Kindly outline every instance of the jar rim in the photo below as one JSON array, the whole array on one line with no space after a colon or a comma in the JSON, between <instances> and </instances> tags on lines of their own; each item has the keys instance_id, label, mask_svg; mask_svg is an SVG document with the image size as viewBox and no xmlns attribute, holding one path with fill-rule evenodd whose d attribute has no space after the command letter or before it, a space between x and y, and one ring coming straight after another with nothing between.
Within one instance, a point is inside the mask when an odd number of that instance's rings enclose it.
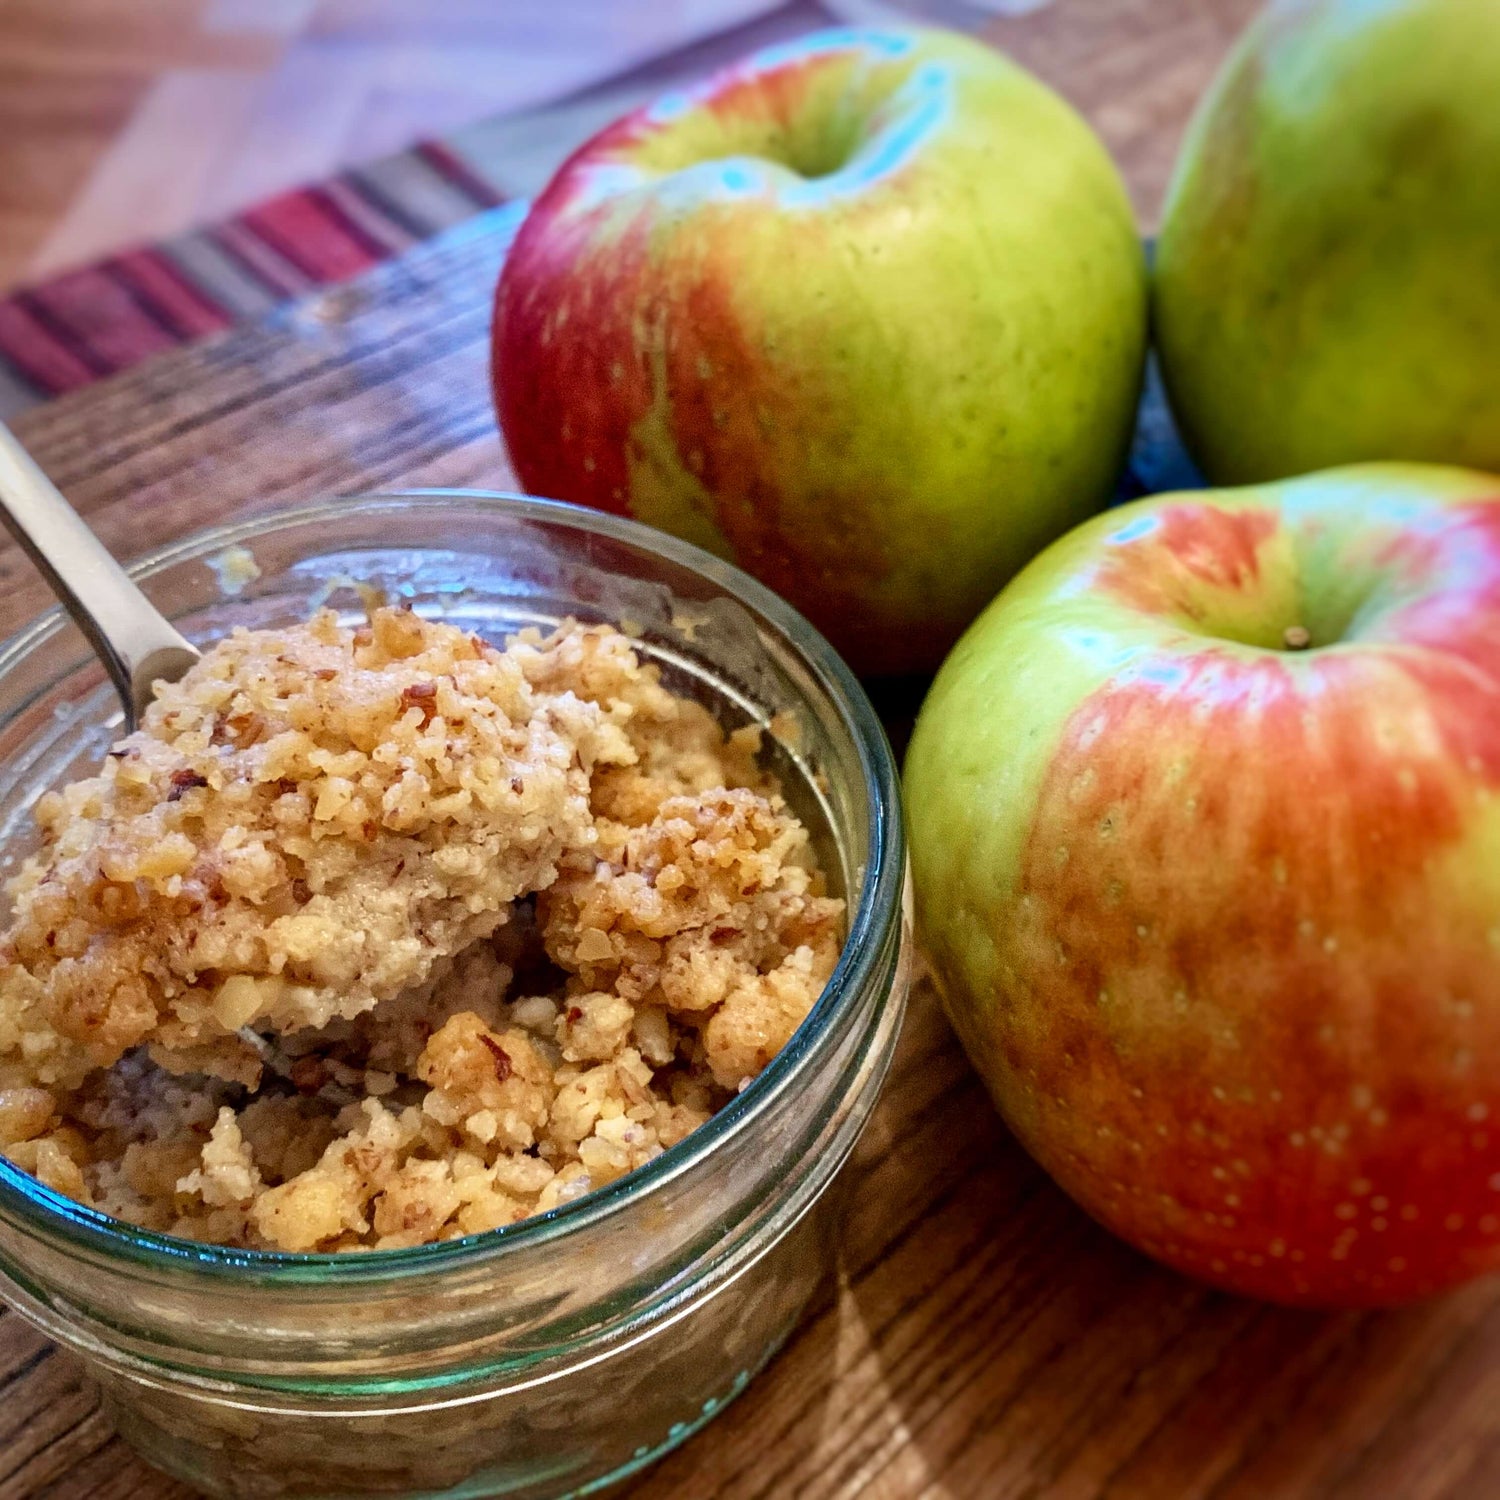
<instances>
[{"instance_id":1,"label":"jar rim","mask_svg":"<svg viewBox=\"0 0 1500 1500\"><path fill-rule=\"evenodd\" d=\"M822 1050L840 1017L863 991L883 960L889 930L901 917L905 854L898 775L886 734L864 690L840 655L798 611L745 572L699 547L627 517L515 492L464 488L415 488L367 492L270 509L172 541L127 565L132 577L143 581L175 565L253 541L269 532L361 513L451 508L454 503L603 536L656 554L718 585L773 628L796 654L832 707L855 748L870 812L869 852L837 965L807 1016L790 1039L747 1087L689 1135L642 1166L559 1207L475 1235L410 1247L349 1252L287 1252L219 1246L138 1227L57 1193L0 1154L0 1206L29 1228L63 1235L73 1246L148 1267L191 1266L193 1271L270 1285L383 1282L421 1271L451 1270L541 1246L621 1212L697 1165L722 1142L752 1126L806 1071L804 1064ZM0 680L68 622L58 604L0 644Z\"/></svg>"}]
</instances>

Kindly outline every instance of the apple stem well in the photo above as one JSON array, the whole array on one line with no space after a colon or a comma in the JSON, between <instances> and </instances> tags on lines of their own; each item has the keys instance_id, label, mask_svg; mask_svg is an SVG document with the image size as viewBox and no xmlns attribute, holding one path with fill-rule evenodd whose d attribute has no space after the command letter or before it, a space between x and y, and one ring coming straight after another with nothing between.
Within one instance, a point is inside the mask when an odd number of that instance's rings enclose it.
<instances>
[{"instance_id":1,"label":"apple stem well","mask_svg":"<svg viewBox=\"0 0 1500 1500\"><path fill-rule=\"evenodd\" d=\"M668 176L702 165L740 161L772 163L806 182L823 182L847 170L863 152L875 153L885 132L922 113L926 95L949 84L948 70L924 64L909 38L896 33L833 32L812 39L808 44L770 51L748 65L711 79L694 94L668 96L644 115L649 128L629 142L636 165Z\"/></svg>"}]
</instances>

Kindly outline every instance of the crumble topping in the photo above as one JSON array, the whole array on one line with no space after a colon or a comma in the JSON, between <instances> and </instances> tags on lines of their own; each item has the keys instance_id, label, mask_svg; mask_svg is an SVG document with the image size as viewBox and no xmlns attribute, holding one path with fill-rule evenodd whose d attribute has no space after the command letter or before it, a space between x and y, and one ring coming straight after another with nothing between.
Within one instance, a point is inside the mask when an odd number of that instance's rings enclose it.
<instances>
[{"instance_id":1,"label":"crumble topping","mask_svg":"<svg viewBox=\"0 0 1500 1500\"><path fill-rule=\"evenodd\" d=\"M843 904L827 896L803 827L757 761L758 731L724 732L705 707L669 692L619 631L599 626L522 632L503 648L400 609L374 609L367 627L343 628L329 611L286 630L235 632L156 699L139 730L115 745L98 774L43 797L35 810L43 845L9 884L13 915L0 940L0 1151L56 1189L141 1226L218 1243L297 1251L407 1246L490 1229L556 1206L637 1167L696 1128L767 1064L807 1014L838 959Z\"/></svg>"}]
</instances>

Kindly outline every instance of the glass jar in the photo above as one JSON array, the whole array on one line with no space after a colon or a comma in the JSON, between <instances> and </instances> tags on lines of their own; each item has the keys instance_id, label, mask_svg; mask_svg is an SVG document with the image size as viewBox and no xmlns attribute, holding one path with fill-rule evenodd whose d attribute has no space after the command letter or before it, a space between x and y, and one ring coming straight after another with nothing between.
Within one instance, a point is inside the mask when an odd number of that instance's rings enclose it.
<instances>
[{"instance_id":1,"label":"glass jar","mask_svg":"<svg viewBox=\"0 0 1500 1500\"><path fill-rule=\"evenodd\" d=\"M568 616L619 622L674 689L709 703L728 727L756 721L793 805L812 830L832 887L848 899L848 938L837 970L805 1023L763 1073L707 1124L640 1170L554 1211L487 1234L406 1250L294 1255L219 1248L137 1230L55 1194L0 1160L0 1292L46 1333L82 1357L121 1433L154 1463L214 1496L550 1496L590 1493L643 1467L703 1425L747 1384L787 1336L829 1264L837 1197L828 1190L872 1109L896 1039L908 981L909 938L903 898L905 859L894 764L867 699L829 646L785 604L728 564L630 521L528 498L453 491L340 499L200 534L145 561L134 571L156 603L200 643L233 627L290 623L324 602L354 619L368 584L494 639L524 624L552 625ZM77 631L54 610L0 649L0 848L11 865L30 847L30 805L41 791L93 765L120 727L112 692Z\"/></svg>"}]
</instances>

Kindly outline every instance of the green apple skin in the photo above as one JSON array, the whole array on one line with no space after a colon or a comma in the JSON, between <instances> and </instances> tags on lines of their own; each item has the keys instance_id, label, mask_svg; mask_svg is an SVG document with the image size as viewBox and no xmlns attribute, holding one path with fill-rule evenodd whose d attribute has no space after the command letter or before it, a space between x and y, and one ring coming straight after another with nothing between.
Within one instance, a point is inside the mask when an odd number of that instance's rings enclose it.
<instances>
[{"instance_id":1,"label":"green apple skin","mask_svg":"<svg viewBox=\"0 0 1500 1500\"><path fill-rule=\"evenodd\" d=\"M1257 482L1365 460L1416 460L1500 468L1500 0L1273 0L1236 46L1190 127L1169 192L1155 263L1152 313L1165 380L1187 444L1213 483Z\"/></svg>"},{"instance_id":2,"label":"green apple skin","mask_svg":"<svg viewBox=\"0 0 1500 1500\"><path fill-rule=\"evenodd\" d=\"M1284 1303L1334 1306L1400 1303L1500 1265L1500 478L1425 465L1361 465L1258 488L1158 497L1099 516L1043 552L970 628L938 675L917 725L904 771L919 928L955 1029L1020 1143L1095 1217L1151 1256L1222 1287ZM1310 633L1309 650L1282 649L1291 626Z\"/></svg>"},{"instance_id":3,"label":"green apple skin","mask_svg":"<svg viewBox=\"0 0 1500 1500\"><path fill-rule=\"evenodd\" d=\"M1120 177L1086 123L1042 84L989 48L942 31L829 31L753 57L688 93L661 100L614 125L578 150L536 202L507 260L497 293L493 373L499 419L514 466L527 490L637 517L736 561L796 604L864 671L930 670L1002 583L1045 544L1107 501L1127 448L1144 360L1147 300L1144 259Z\"/></svg>"}]
</instances>

